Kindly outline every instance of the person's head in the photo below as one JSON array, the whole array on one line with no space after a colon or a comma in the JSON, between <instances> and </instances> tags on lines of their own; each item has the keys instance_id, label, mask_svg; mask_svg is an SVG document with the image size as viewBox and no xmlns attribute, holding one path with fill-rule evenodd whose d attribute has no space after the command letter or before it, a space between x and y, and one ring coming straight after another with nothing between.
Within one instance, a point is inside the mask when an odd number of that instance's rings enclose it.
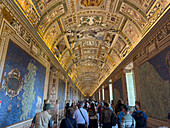
<instances>
[{"instance_id":1,"label":"person's head","mask_svg":"<svg viewBox=\"0 0 170 128\"><path fill-rule=\"evenodd\" d=\"M124 105L121 105L120 110L122 112L124 108Z\"/></svg>"},{"instance_id":2,"label":"person's head","mask_svg":"<svg viewBox=\"0 0 170 128\"><path fill-rule=\"evenodd\" d=\"M97 106L99 107L101 104L99 102Z\"/></svg>"},{"instance_id":3,"label":"person's head","mask_svg":"<svg viewBox=\"0 0 170 128\"><path fill-rule=\"evenodd\" d=\"M75 111L71 108L68 108L66 112L66 117L72 117L74 112Z\"/></svg>"},{"instance_id":4,"label":"person's head","mask_svg":"<svg viewBox=\"0 0 170 128\"><path fill-rule=\"evenodd\" d=\"M94 103L91 103L90 105L92 110L95 110L95 106Z\"/></svg>"},{"instance_id":5,"label":"person's head","mask_svg":"<svg viewBox=\"0 0 170 128\"><path fill-rule=\"evenodd\" d=\"M140 110L140 106L141 108L140 103L139 101L135 101L135 108L136 110Z\"/></svg>"},{"instance_id":6,"label":"person's head","mask_svg":"<svg viewBox=\"0 0 170 128\"><path fill-rule=\"evenodd\" d=\"M66 107L69 107L69 103L66 103Z\"/></svg>"},{"instance_id":7,"label":"person's head","mask_svg":"<svg viewBox=\"0 0 170 128\"><path fill-rule=\"evenodd\" d=\"M122 105L122 111L126 113L130 110L130 107L127 105Z\"/></svg>"},{"instance_id":8,"label":"person's head","mask_svg":"<svg viewBox=\"0 0 170 128\"><path fill-rule=\"evenodd\" d=\"M49 113L51 106L51 104L49 103L45 103L44 107L43 108L44 111L48 111Z\"/></svg>"},{"instance_id":9,"label":"person's head","mask_svg":"<svg viewBox=\"0 0 170 128\"><path fill-rule=\"evenodd\" d=\"M80 107L83 107L84 106L84 102L82 100L79 104Z\"/></svg>"},{"instance_id":10,"label":"person's head","mask_svg":"<svg viewBox=\"0 0 170 128\"><path fill-rule=\"evenodd\" d=\"M108 106L110 105L106 102L104 102L104 108L110 107Z\"/></svg>"},{"instance_id":11,"label":"person's head","mask_svg":"<svg viewBox=\"0 0 170 128\"><path fill-rule=\"evenodd\" d=\"M122 99L120 99L117 101L117 105L122 103Z\"/></svg>"}]
</instances>

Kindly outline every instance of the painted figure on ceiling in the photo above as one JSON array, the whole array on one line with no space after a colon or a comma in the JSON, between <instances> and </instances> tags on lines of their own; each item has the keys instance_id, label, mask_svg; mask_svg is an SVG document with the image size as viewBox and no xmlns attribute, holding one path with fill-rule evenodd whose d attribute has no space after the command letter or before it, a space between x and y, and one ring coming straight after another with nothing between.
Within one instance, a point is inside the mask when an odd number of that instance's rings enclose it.
<instances>
[{"instance_id":1,"label":"painted figure on ceiling","mask_svg":"<svg viewBox=\"0 0 170 128\"><path fill-rule=\"evenodd\" d=\"M101 6L99 5L103 4L104 0L81 0L81 4L85 6Z\"/></svg>"}]
</instances>

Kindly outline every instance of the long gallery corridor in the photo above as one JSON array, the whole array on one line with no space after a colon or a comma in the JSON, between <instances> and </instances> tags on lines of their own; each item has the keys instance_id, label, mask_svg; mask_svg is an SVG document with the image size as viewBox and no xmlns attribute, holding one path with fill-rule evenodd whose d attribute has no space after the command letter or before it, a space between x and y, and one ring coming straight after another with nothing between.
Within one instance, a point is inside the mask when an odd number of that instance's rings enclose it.
<instances>
[{"instance_id":1,"label":"long gallery corridor","mask_svg":"<svg viewBox=\"0 0 170 128\"><path fill-rule=\"evenodd\" d=\"M170 127L170 27L170 0L0 0L0 128L27 128L31 127L44 128L48 127L61 128L62 122L68 115L73 123L77 123L79 128L86 123L83 117L79 120L80 111L75 112L78 108L82 108L83 114L87 112L87 116L90 120L89 128L96 123L105 127L111 125L114 115L118 118L116 125L123 128L123 122L125 118L129 113L129 119L134 120L133 126L139 128L138 116L144 120L148 128ZM112 116L107 119L101 113L108 109ZM67 128L68 123L68 128L72 128L67 120L65 120L64 127ZM37 121L43 126L37 127ZM66 109L72 107L74 111ZM121 112L125 113L119 118ZM84 101L85 106L81 106ZM121 100L121 104L117 103ZM131 122L127 125L131 126Z\"/></svg>"}]
</instances>

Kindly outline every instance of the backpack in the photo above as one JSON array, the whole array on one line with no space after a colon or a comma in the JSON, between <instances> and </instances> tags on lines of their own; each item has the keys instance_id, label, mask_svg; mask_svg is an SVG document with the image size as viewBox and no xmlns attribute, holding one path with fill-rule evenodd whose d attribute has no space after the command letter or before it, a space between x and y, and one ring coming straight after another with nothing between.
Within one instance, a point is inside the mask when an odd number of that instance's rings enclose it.
<instances>
[{"instance_id":1,"label":"backpack","mask_svg":"<svg viewBox=\"0 0 170 128\"><path fill-rule=\"evenodd\" d=\"M121 110L118 115L117 122L118 120L118 126L120 126L121 122L121 118L126 115L123 113L125 112L121 112Z\"/></svg>"},{"instance_id":2,"label":"backpack","mask_svg":"<svg viewBox=\"0 0 170 128\"><path fill-rule=\"evenodd\" d=\"M111 124L112 126L116 126L117 122L117 118L115 114L112 114L111 117Z\"/></svg>"},{"instance_id":3,"label":"backpack","mask_svg":"<svg viewBox=\"0 0 170 128\"><path fill-rule=\"evenodd\" d=\"M135 112L135 117L134 115L136 123L136 128L145 127L146 127L146 118L145 120L144 115L142 111L139 113Z\"/></svg>"}]
</instances>

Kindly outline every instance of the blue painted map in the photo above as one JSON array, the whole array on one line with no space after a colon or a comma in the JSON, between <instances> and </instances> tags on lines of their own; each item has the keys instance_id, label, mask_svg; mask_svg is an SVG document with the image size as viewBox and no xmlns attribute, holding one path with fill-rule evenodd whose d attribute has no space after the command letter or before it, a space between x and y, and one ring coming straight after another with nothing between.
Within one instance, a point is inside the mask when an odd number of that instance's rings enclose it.
<instances>
[{"instance_id":1,"label":"blue painted map","mask_svg":"<svg viewBox=\"0 0 170 128\"><path fill-rule=\"evenodd\" d=\"M0 93L0 99L2 103L1 105L0 112L0 127L4 127L23 121L34 117L36 113L37 112L42 110L42 102L44 90L45 76L46 72L46 68L44 67L34 59L10 41L6 60L6 62L4 72L4 74L8 74L12 69L17 69L20 71L20 75L22 79L24 79L21 92L16 96L12 98L11 98L5 94L5 92L4 88L1 88ZM2 85L3 83L4 85L4 79L3 81ZM17 84L16 81L15 84Z\"/></svg>"}]
</instances>

